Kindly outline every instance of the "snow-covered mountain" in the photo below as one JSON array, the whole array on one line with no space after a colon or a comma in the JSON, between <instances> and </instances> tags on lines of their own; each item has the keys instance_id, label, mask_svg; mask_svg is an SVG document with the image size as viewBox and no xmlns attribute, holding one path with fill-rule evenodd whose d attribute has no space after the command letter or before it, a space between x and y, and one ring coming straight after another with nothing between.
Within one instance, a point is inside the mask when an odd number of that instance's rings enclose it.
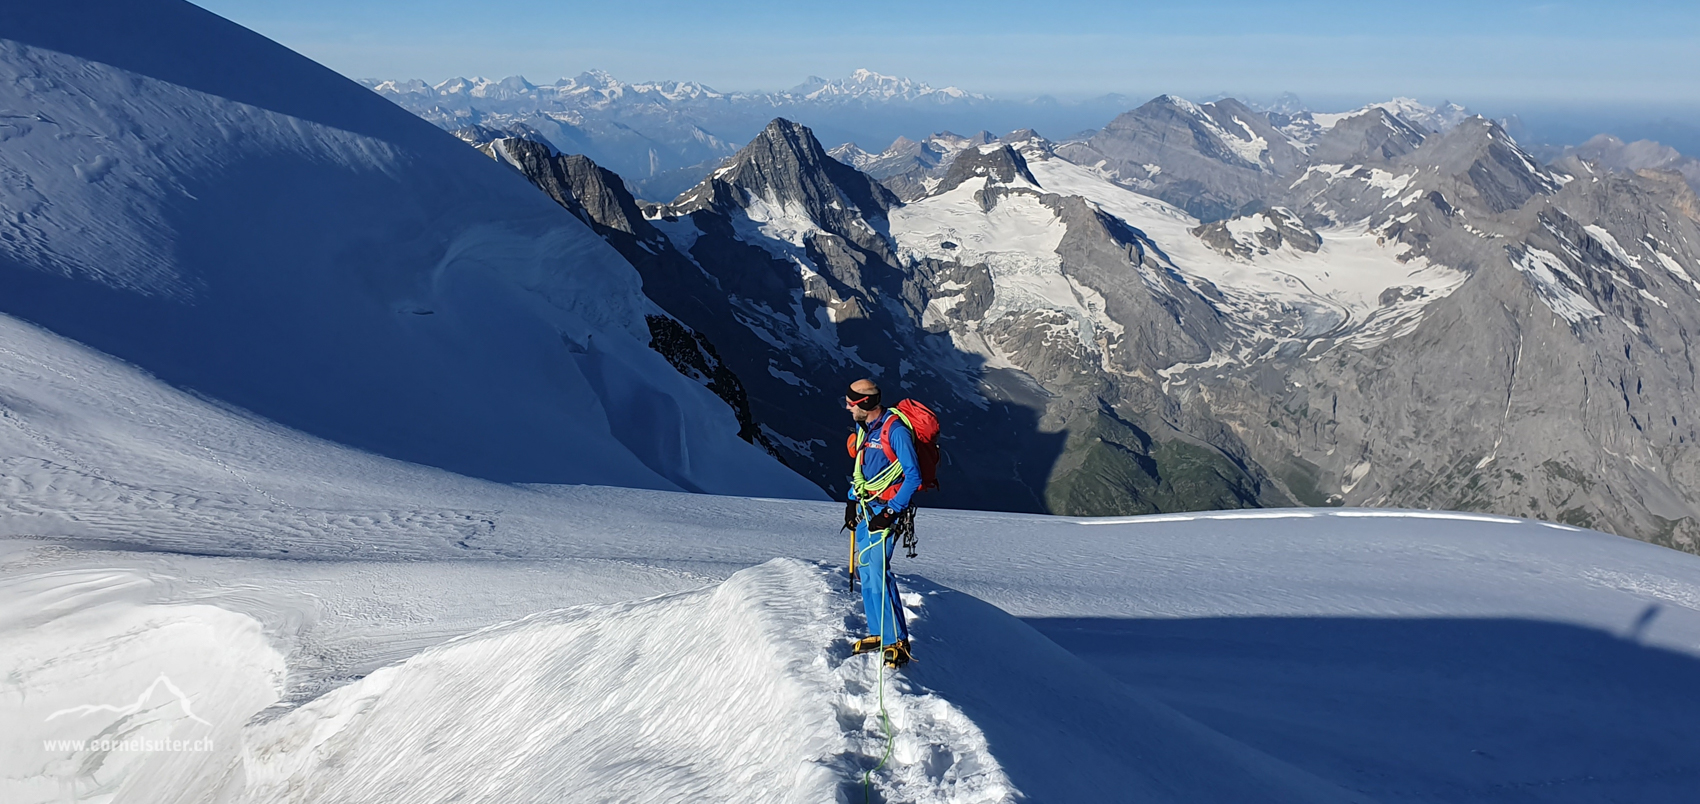
<instances>
[{"instance_id":1,"label":"snow-covered mountain","mask_svg":"<svg viewBox=\"0 0 1700 804\"><path fill-rule=\"evenodd\" d=\"M885 103L891 101L941 103L990 100L986 95L971 92L952 86L937 88L906 78L881 74L865 69L857 69L844 79L828 80L812 76L803 83L772 98L775 106L790 102Z\"/></svg>"},{"instance_id":2,"label":"snow-covered mountain","mask_svg":"<svg viewBox=\"0 0 1700 804\"><path fill-rule=\"evenodd\" d=\"M1063 104L1052 99L1000 100L956 87L937 88L920 81L859 68L847 77L829 80L815 77L785 91L721 92L696 83L671 81L626 83L598 70L548 84L535 84L517 76L500 80L456 78L433 86L424 82L369 79L361 82L383 96L450 131L476 125L502 131L517 123L530 127L562 152L582 154L619 173L639 197L662 202L695 185L777 115L806 123L827 142L887 143L900 136L947 127L970 131L1025 125L1070 132L1096 125L1126 107L1119 95Z\"/></svg>"},{"instance_id":3,"label":"snow-covered mountain","mask_svg":"<svg viewBox=\"0 0 1700 804\"><path fill-rule=\"evenodd\" d=\"M1284 500L1463 507L1573 521L1692 550L1698 535L1687 406L1695 390L1675 365L1623 351L1623 336L1659 354L1682 353L1696 308L1693 202L1677 174L1565 174L1543 167L1494 123L1475 117L1436 134L1378 107L1340 119L1312 142L1284 139L1267 120L1228 99L1204 106L1162 97L1087 141L1056 146L1027 130L1002 138L941 135L875 155L845 146L836 153L886 177L907 203L851 201L868 183L851 165L815 156L755 162L742 155L674 203L647 212L679 253L736 283L694 293L698 314L719 344L757 333L759 361L740 365L742 347L722 348L760 409L765 397L796 405L749 374L768 373L799 389L830 386L837 376L810 374L812 342L832 327L831 343L884 372L896 361L906 391L979 407L996 400L1004 417L1031 410L1039 432L999 443L1052 459L1049 472L1020 479L1025 495L1000 490L997 505L1083 514L1278 504ZM788 461L830 486L837 458L815 423L783 413L769 424ZM745 303L761 287L792 287L743 316L705 312ZM1583 387L1668 389L1612 406ZM1572 337L1531 345L1524 332L1568 324ZM785 123L790 152L813 152L812 138ZM1518 310L1533 319L1502 328L1486 309ZM1152 195L1201 204L1214 215L1203 220ZM779 153L766 133L744 152ZM1515 367L1527 359L1548 366L1533 376Z\"/></svg>"},{"instance_id":4,"label":"snow-covered mountain","mask_svg":"<svg viewBox=\"0 0 1700 804\"><path fill-rule=\"evenodd\" d=\"M152 0L69 9L8 9L0 48L0 107L29 112L5 118L0 168L10 178L0 189L0 313L113 355L168 382L296 430L379 454L500 481L603 483L656 488L809 497L820 492L742 439L733 411L652 349L648 316L665 315L641 292L640 277L615 250L520 179L443 132L318 65L187 3ZM73 24L83 13L111 15L96 27ZM49 412L9 409L26 423ZM29 362L29 354L8 350L6 360Z\"/></svg>"},{"instance_id":5,"label":"snow-covered mountain","mask_svg":"<svg viewBox=\"0 0 1700 804\"><path fill-rule=\"evenodd\" d=\"M721 135L744 140L776 114L807 110L828 117L865 114L868 109L938 108L989 102L986 96L951 87L939 89L912 80L859 69L846 78L829 81L814 77L787 92L720 92L696 83L671 81L626 83L600 70L538 86L517 75L500 80L455 78L431 86L422 81L366 80L361 82L388 99L449 130L477 125L500 129L516 124L528 125L554 146L568 152L586 155L613 169L641 187L669 197L699 180L720 160L738 149Z\"/></svg>"}]
</instances>

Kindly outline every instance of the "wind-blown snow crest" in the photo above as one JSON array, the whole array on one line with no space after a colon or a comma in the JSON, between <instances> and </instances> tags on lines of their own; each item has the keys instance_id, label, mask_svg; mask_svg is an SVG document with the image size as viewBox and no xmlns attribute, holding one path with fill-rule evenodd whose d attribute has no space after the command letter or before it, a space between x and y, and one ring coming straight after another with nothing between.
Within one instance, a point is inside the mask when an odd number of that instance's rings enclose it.
<instances>
[{"instance_id":1,"label":"wind-blown snow crest","mask_svg":"<svg viewBox=\"0 0 1700 804\"><path fill-rule=\"evenodd\" d=\"M874 656L845 657L847 599L831 595L822 571L797 561L779 560L738 572L715 588L622 604L548 612L455 639L319 699L247 735L246 801L354 802L380 800L737 801L812 802L839 800L884 754ZM874 776L883 800L938 802L1013 800L1014 792L974 726L944 700L886 691L885 707L903 726L905 761L889 763Z\"/></svg>"},{"instance_id":2,"label":"wind-blown snow crest","mask_svg":"<svg viewBox=\"0 0 1700 804\"><path fill-rule=\"evenodd\" d=\"M0 798L13 802L163 800L213 800L239 767L242 723L281 696L286 672L285 657L273 646L257 620L216 605L177 603L163 606L147 601L158 582L146 573L124 568L88 568L0 579L0 686L0 710L9 726L0 735ZM42 765L32 761L45 751L56 758Z\"/></svg>"}]
</instances>

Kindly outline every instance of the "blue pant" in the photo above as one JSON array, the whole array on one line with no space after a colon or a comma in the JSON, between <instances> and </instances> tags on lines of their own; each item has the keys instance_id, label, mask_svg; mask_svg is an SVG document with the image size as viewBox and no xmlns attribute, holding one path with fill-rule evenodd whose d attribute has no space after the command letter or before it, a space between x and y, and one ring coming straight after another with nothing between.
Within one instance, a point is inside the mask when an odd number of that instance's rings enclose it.
<instances>
[{"instance_id":1,"label":"blue pant","mask_svg":"<svg viewBox=\"0 0 1700 804\"><path fill-rule=\"evenodd\" d=\"M897 543L886 530L870 534L865 520L857 525L855 542L859 577L862 588L864 610L868 625L868 634L880 636L882 646L909 638L896 583L889 570L889 563Z\"/></svg>"}]
</instances>

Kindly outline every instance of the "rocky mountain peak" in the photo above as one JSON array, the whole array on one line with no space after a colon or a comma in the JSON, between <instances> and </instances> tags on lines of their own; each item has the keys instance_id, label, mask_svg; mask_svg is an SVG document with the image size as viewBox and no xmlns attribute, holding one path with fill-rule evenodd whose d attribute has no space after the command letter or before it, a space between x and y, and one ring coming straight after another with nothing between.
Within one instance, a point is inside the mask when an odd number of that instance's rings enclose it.
<instances>
[{"instance_id":1,"label":"rocky mountain peak","mask_svg":"<svg viewBox=\"0 0 1700 804\"><path fill-rule=\"evenodd\" d=\"M1460 184L1461 197L1490 213L1497 214L1520 208L1534 196L1554 194L1562 185L1560 179L1542 166L1513 140L1498 123L1479 116L1464 120L1449 131L1427 138L1421 146L1399 160L1400 164L1420 169L1432 168Z\"/></svg>"},{"instance_id":2,"label":"rocky mountain peak","mask_svg":"<svg viewBox=\"0 0 1700 804\"><path fill-rule=\"evenodd\" d=\"M998 144L967 148L961 151L951 163L944 176L932 193L941 194L954 190L965 182L977 177L986 177L988 185L1018 185L1023 183L1037 189L1039 184L1030 171L1023 156L1007 144Z\"/></svg>"},{"instance_id":3,"label":"rocky mountain peak","mask_svg":"<svg viewBox=\"0 0 1700 804\"><path fill-rule=\"evenodd\" d=\"M472 125L453 130L452 135L482 150L487 150L487 146L499 140L508 139L517 139L530 141L544 146L552 152L558 151L550 141L534 128L521 122L513 122L499 128L482 125Z\"/></svg>"},{"instance_id":4,"label":"rocky mountain peak","mask_svg":"<svg viewBox=\"0 0 1700 804\"><path fill-rule=\"evenodd\" d=\"M1116 178L1118 182L1179 206L1204 222L1232 217L1250 204L1262 204L1275 197L1287 186L1281 179L1305 165L1305 153L1285 134L1275 129L1267 118L1230 97L1202 106L1173 95L1164 95L1121 115L1084 142L1070 142L1057 146L1056 154L1078 164L1098 165Z\"/></svg>"},{"instance_id":5,"label":"rocky mountain peak","mask_svg":"<svg viewBox=\"0 0 1700 804\"><path fill-rule=\"evenodd\" d=\"M899 202L891 192L859 171L832 158L807 127L783 118L776 118L753 140L696 187L677 198L671 206L673 214L684 214L706 207L747 207L755 201L790 209L798 209L830 232L848 227L850 215L857 214L867 218L879 218Z\"/></svg>"},{"instance_id":6,"label":"rocky mountain peak","mask_svg":"<svg viewBox=\"0 0 1700 804\"><path fill-rule=\"evenodd\" d=\"M905 136L898 136L890 145L886 150L886 153L900 153L913 151L917 151L923 146L919 142L912 140Z\"/></svg>"},{"instance_id":7,"label":"rocky mountain peak","mask_svg":"<svg viewBox=\"0 0 1700 804\"><path fill-rule=\"evenodd\" d=\"M1409 154L1422 144L1426 137L1425 132L1381 107L1369 107L1365 111L1339 120L1316 136L1309 156L1313 164L1382 164Z\"/></svg>"},{"instance_id":8,"label":"rocky mountain peak","mask_svg":"<svg viewBox=\"0 0 1700 804\"><path fill-rule=\"evenodd\" d=\"M1267 108L1266 111L1286 115L1295 115L1302 112L1308 111L1308 107L1300 97L1291 91L1281 93Z\"/></svg>"}]
</instances>

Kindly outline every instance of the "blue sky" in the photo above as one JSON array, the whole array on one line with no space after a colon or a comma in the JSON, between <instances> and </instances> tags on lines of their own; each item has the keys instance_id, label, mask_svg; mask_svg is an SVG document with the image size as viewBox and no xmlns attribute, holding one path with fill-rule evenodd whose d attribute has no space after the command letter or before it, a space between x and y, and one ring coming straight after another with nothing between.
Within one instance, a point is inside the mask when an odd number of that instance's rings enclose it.
<instances>
[{"instance_id":1,"label":"blue sky","mask_svg":"<svg viewBox=\"0 0 1700 804\"><path fill-rule=\"evenodd\" d=\"M1400 95L1483 104L1700 104L1700 2L1371 2L1210 0L1186 3L1110 3L1073 0L812 3L806 2L584 2L395 0L199 0L198 4L270 37L352 77L423 78L523 75L538 83L600 67L625 80L696 80L722 90L782 89L813 75L839 77L859 67L1011 98L1050 94L1066 98L1108 93L1270 96L1287 89L1311 100L1359 101Z\"/></svg>"}]
</instances>

